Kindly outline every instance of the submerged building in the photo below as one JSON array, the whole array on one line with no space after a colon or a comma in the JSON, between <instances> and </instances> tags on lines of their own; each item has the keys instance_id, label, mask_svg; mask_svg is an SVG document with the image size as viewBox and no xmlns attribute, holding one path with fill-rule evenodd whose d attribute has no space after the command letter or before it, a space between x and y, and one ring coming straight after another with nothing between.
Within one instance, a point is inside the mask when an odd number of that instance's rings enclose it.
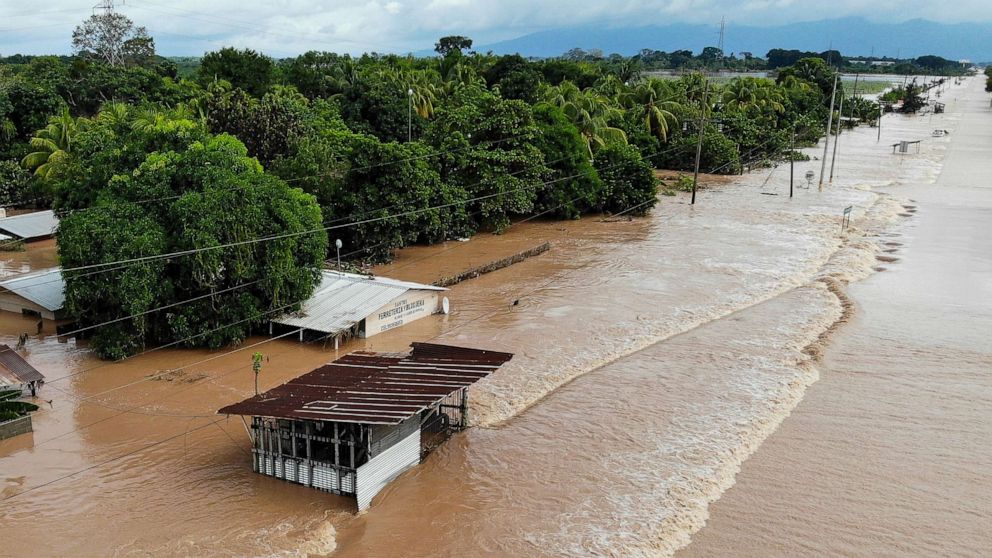
<instances>
[{"instance_id":1,"label":"submerged building","mask_svg":"<svg viewBox=\"0 0 992 558\"><path fill-rule=\"evenodd\" d=\"M440 294L448 289L434 286L380 277L324 270L322 274L321 282L309 299L302 304L300 309L273 319L270 323L270 335L275 325L299 330L300 341L305 335L333 338L336 346L340 339L350 337L367 338L439 312L447 312L446 300Z\"/></svg>"},{"instance_id":2,"label":"submerged building","mask_svg":"<svg viewBox=\"0 0 992 558\"><path fill-rule=\"evenodd\" d=\"M45 210L8 217L0 217L0 240L5 241L18 240L28 242L52 238L59 225L59 220L52 210Z\"/></svg>"},{"instance_id":3,"label":"submerged building","mask_svg":"<svg viewBox=\"0 0 992 558\"><path fill-rule=\"evenodd\" d=\"M65 318L64 306L65 302L65 282L60 268L51 268L8 278L0 280L0 310L8 311L51 320L60 320Z\"/></svg>"},{"instance_id":4,"label":"submerged building","mask_svg":"<svg viewBox=\"0 0 992 558\"><path fill-rule=\"evenodd\" d=\"M266 392L218 410L219 414L251 416L253 468L256 472L338 494L355 496L359 510L367 508L376 494L398 475L419 463L424 456L453 433L468 425L468 387L492 373L514 356L508 353L415 342L410 353L352 353Z\"/></svg>"}]
</instances>

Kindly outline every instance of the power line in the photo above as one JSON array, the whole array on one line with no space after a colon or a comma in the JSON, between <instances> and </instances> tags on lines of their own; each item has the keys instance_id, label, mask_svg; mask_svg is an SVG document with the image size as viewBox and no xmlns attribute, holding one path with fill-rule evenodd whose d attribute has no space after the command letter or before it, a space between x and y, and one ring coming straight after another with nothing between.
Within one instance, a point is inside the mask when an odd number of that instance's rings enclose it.
<instances>
[{"instance_id":1,"label":"power line","mask_svg":"<svg viewBox=\"0 0 992 558\"><path fill-rule=\"evenodd\" d=\"M157 446L182 436L184 436L191 432L197 431L207 427L219 424L223 419L219 419L200 426L192 430L188 429L181 434L178 434L148 445L138 449L101 462L87 467L42 484L22 491L5 498L3 500L8 500L29 492L51 485L84 472L118 460L153 447ZM246 349L254 347L291 334L296 333L296 331L292 331L287 334L263 341L243 348L239 348L224 354L208 358L196 363L184 366L180 369L186 368L224 356ZM568 271L552 278L531 290L526 292L523 296L526 296L543 288L559 280L569 272ZM496 309L495 311L483 314L471 320L430 339L432 340L444 334L477 321L500 310L501 309ZM138 381L122 385L89 397L93 397L130 386L153 378L156 376L151 376ZM572 203L585 196L581 196L562 204L554 208L549 209L544 212L534 215L520 222L521 223L535 218L544 213L552 211L569 203ZM118 416L127 412L133 412L133 407L124 411L114 416ZM190 417L199 418L202 416L194 415L185 415L183 418ZM232 373L244 366L234 368L228 373ZM68 433L61 434L59 437L70 434ZM96 423L92 423L83 428L91 426ZM179 416L177 415L164 415L167 416ZM662 154L660 152L654 155ZM114 417L108 417L108 419Z\"/></svg>"},{"instance_id":2,"label":"power line","mask_svg":"<svg viewBox=\"0 0 992 558\"><path fill-rule=\"evenodd\" d=\"M385 220L409 216L440 209L444 209L483 200L549 185L566 180L583 176L584 172L574 175L554 180L500 192L478 196L464 200L409 211L337 225L323 226L307 230L280 234L200 248L184 250L150 256L145 256L115 261L50 270L41 274L48 274L60 271L64 274L68 272L103 268L107 266L122 264L135 264L173 258L208 251L252 244L274 240L303 236L320 232L346 228L359 225L379 222ZM7 281L14 281L22 279L16 277ZM487 181L480 181L477 185L483 184ZM533 169L524 169L518 172ZM383 211L380 209L373 212Z\"/></svg>"}]
</instances>

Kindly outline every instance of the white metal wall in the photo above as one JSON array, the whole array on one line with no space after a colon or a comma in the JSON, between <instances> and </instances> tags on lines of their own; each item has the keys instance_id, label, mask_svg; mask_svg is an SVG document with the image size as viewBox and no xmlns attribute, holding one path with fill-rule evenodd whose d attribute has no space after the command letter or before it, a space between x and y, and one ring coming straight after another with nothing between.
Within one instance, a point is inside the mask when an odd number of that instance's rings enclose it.
<instances>
[{"instance_id":1,"label":"white metal wall","mask_svg":"<svg viewBox=\"0 0 992 558\"><path fill-rule=\"evenodd\" d=\"M314 464L312 468L312 479L310 467L305 460L268 455L258 452L256 456L258 463L258 472L281 479L334 492L338 492L338 471L331 467ZM341 480L341 493L355 493L354 473L344 473Z\"/></svg>"},{"instance_id":2,"label":"white metal wall","mask_svg":"<svg viewBox=\"0 0 992 558\"><path fill-rule=\"evenodd\" d=\"M356 495L359 511L366 509L375 495L380 491L391 481L403 472L419 463L421 449L420 428L357 469L357 480Z\"/></svg>"}]
</instances>

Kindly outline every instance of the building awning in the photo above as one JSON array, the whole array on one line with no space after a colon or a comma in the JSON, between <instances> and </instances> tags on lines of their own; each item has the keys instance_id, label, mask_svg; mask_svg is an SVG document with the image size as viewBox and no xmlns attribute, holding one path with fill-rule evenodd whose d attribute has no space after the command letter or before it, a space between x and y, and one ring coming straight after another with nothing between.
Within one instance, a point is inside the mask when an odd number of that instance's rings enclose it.
<instances>
[{"instance_id":1,"label":"building awning","mask_svg":"<svg viewBox=\"0 0 992 558\"><path fill-rule=\"evenodd\" d=\"M65 282L60 268L53 268L17 276L0 281L0 290L6 290L32 302L52 312L57 312L63 308L65 301Z\"/></svg>"},{"instance_id":2,"label":"building awning","mask_svg":"<svg viewBox=\"0 0 992 558\"><path fill-rule=\"evenodd\" d=\"M514 356L508 353L425 343L414 343L410 354L358 352L352 353L264 393L220 409L218 414L258 416L276 418L372 424L399 424L456 392L488 376Z\"/></svg>"},{"instance_id":3,"label":"building awning","mask_svg":"<svg viewBox=\"0 0 992 558\"><path fill-rule=\"evenodd\" d=\"M329 334L334 334L346 331L365 318L391 301L411 290L445 291L446 289L429 285L401 281L380 277L338 272L325 270L322 274L321 282L309 299L303 303L299 311L286 314L273 320L273 323Z\"/></svg>"},{"instance_id":4,"label":"building awning","mask_svg":"<svg viewBox=\"0 0 992 558\"><path fill-rule=\"evenodd\" d=\"M24 240L31 240L52 237L58 227L59 221L52 210L41 211L8 217L0 219L0 231L16 238Z\"/></svg>"},{"instance_id":5,"label":"building awning","mask_svg":"<svg viewBox=\"0 0 992 558\"><path fill-rule=\"evenodd\" d=\"M36 369L24 360L19 354L6 344L0 344L0 376L11 378L22 383L43 380L44 376Z\"/></svg>"}]
</instances>

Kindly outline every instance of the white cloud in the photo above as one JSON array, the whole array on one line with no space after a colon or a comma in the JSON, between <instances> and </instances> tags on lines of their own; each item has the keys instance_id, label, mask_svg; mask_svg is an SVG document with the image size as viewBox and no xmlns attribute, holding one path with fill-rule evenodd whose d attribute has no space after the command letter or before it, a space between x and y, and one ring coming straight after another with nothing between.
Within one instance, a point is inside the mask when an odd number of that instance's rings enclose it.
<instances>
[{"instance_id":1,"label":"white cloud","mask_svg":"<svg viewBox=\"0 0 992 558\"><path fill-rule=\"evenodd\" d=\"M634 0L430 0L417 4L392 0L282 0L278 1L232 0L172 0L130 0L118 9L149 29L164 54L198 54L224 45L249 46L279 57L313 49L357 53L366 51L397 52L427 50L440 35L451 34L469 35L480 45L540 30L577 25L641 25L683 22L715 24L723 16L733 24L768 25L849 16L862 16L877 20L898 14L906 18L926 18L944 22L992 20L992 3L987 0L959 0L952 10L937 2L920 2L905 10L906 3L893 0L834 0L830 2L803 0ZM0 54L52 52L68 53L72 28L91 13L90 3L77 0L48 0L39 11L26 10L21 3L5 2L0 6Z\"/></svg>"}]
</instances>

